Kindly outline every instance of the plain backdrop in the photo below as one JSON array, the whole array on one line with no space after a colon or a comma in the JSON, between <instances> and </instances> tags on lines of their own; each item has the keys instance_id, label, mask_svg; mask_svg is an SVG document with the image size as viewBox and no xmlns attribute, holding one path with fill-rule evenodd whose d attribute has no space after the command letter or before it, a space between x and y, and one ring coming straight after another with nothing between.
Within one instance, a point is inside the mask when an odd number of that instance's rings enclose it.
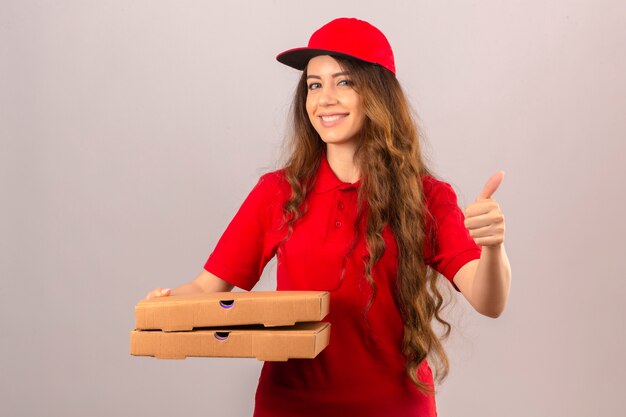
<instances>
[{"instance_id":1,"label":"plain backdrop","mask_svg":"<svg viewBox=\"0 0 626 417\"><path fill-rule=\"evenodd\" d=\"M256 1L0 0L0 416L208 416L251 416L261 363L253 359L194 358L178 361L129 356L129 332L134 324L134 304L155 286L174 287L196 277L227 224L261 174L279 168L287 112L299 73L274 61L276 53L305 44L313 31L334 17L351 16L371 21L387 35L395 50L399 78L419 116L426 152L440 178L454 185L461 207L473 202L489 175L502 168L507 174L496 196L507 219L506 245L513 271L512 293L506 311L497 321L478 315L457 295L449 316L456 328L448 344L452 373L437 392L440 416L622 416L626 364L624 237L626 122L626 3L620 0L451 1ZM256 289L274 289L276 267L271 262Z\"/></svg>"}]
</instances>

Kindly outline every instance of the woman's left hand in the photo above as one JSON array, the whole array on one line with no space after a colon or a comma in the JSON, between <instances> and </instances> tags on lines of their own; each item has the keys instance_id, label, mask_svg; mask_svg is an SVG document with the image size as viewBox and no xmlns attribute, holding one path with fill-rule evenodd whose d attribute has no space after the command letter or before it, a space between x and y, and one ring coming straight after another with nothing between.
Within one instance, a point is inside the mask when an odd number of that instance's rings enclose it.
<instances>
[{"instance_id":1,"label":"woman's left hand","mask_svg":"<svg viewBox=\"0 0 626 417\"><path fill-rule=\"evenodd\" d=\"M503 179L504 175L504 171L500 171L489 178L476 200L465 209L465 226L476 243L481 246L494 247L500 246L504 242L505 225L504 216L500 209L499 204L491 197L496 191Z\"/></svg>"}]
</instances>

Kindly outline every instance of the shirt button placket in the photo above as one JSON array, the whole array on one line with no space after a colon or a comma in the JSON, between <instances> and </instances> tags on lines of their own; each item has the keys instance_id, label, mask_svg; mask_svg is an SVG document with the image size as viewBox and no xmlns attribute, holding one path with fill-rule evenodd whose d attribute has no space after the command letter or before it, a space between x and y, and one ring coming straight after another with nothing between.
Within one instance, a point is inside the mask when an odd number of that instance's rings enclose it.
<instances>
[{"instance_id":1,"label":"shirt button placket","mask_svg":"<svg viewBox=\"0 0 626 417\"><path fill-rule=\"evenodd\" d=\"M344 216L343 215L341 212L343 211L345 207L344 202L340 200L338 203L337 207L340 212L338 218L336 219L335 226L336 228L340 228L342 225L342 221L340 217Z\"/></svg>"}]
</instances>

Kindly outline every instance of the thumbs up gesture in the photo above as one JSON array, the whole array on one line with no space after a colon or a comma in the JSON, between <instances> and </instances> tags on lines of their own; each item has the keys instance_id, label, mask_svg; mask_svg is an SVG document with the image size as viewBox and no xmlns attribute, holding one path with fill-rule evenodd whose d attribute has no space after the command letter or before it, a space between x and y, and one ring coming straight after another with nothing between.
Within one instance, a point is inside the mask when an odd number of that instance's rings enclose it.
<instances>
[{"instance_id":1,"label":"thumbs up gesture","mask_svg":"<svg viewBox=\"0 0 626 417\"><path fill-rule=\"evenodd\" d=\"M493 247L501 245L504 240L505 224L504 217L497 202L491 198L504 178L504 171L499 171L488 179L477 199L465 209L465 226L468 230L470 235L478 245Z\"/></svg>"}]
</instances>

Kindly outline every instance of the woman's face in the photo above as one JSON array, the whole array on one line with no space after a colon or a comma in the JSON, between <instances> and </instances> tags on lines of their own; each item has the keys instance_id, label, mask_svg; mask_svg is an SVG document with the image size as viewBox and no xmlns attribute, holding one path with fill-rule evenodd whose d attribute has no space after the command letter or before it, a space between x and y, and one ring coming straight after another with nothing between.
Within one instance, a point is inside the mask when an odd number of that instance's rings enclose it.
<instances>
[{"instance_id":1,"label":"woman's face","mask_svg":"<svg viewBox=\"0 0 626 417\"><path fill-rule=\"evenodd\" d=\"M359 138L359 133L363 125L365 118L360 95L353 89L350 75L343 70L335 59L327 55L312 58L309 62L307 68L307 81L308 92L306 102L306 109L311 123L324 142L328 145L356 144Z\"/></svg>"}]
</instances>

